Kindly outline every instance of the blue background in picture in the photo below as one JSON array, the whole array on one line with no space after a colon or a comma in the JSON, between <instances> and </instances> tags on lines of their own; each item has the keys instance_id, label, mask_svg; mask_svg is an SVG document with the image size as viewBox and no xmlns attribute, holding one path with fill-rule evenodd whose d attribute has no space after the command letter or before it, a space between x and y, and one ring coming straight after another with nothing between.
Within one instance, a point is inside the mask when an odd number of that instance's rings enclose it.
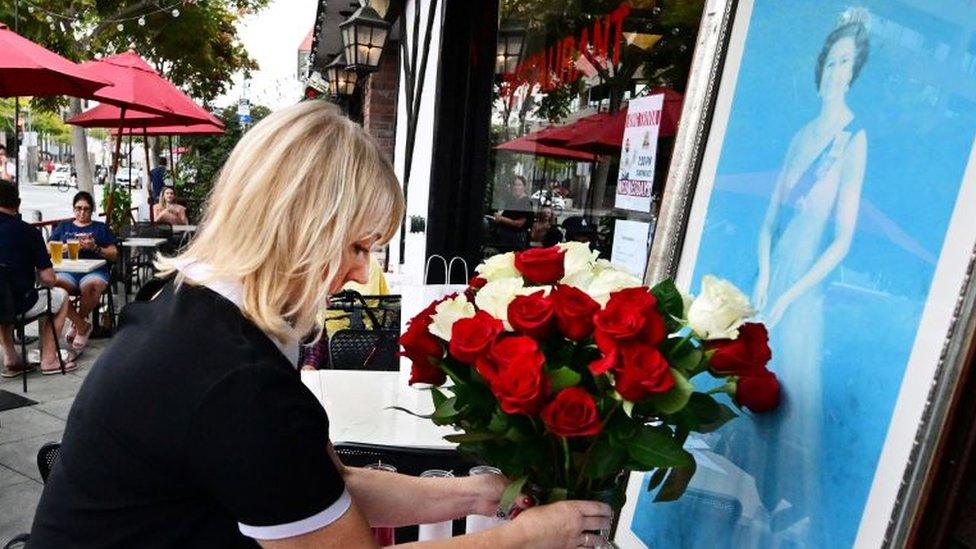
<instances>
[{"instance_id":1,"label":"blue background in picture","mask_svg":"<svg viewBox=\"0 0 976 549\"><path fill-rule=\"evenodd\" d=\"M784 365L785 346L810 346L803 333L782 333L783 322L770 333L774 357L770 366L784 382L786 409L793 403L799 418L784 419L784 409L757 417L745 412L718 432L690 440L700 465L686 495L675 503L653 503L653 494L642 489L631 528L649 547L850 547L854 541L949 222L976 133L976 13L968 2L957 0L930 3L879 0L858 2L869 11L870 51L865 65L846 98L867 138L866 168L853 240L847 254L816 288L821 300L820 333L810 354L816 373L809 383L796 381L802 358ZM799 129L817 116L821 103L813 80L819 50L851 0L755 1L728 124L694 271L692 291L697 294L702 276L711 273L730 280L751 296L757 276L757 237L789 142ZM902 471L891 470L889 482L899 482Z\"/></svg>"}]
</instances>

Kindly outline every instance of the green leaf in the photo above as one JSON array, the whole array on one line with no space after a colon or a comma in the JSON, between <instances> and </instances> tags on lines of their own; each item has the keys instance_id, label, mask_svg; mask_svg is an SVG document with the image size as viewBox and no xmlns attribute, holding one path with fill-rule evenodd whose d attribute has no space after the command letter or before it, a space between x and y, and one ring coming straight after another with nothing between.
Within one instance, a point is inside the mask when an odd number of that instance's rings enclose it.
<instances>
[{"instance_id":1,"label":"green leaf","mask_svg":"<svg viewBox=\"0 0 976 549\"><path fill-rule=\"evenodd\" d=\"M568 367L562 367L553 371L548 374L553 392L556 392L564 388L571 387L579 384L581 380L581 375Z\"/></svg>"},{"instance_id":2,"label":"green leaf","mask_svg":"<svg viewBox=\"0 0 976 549\"><path fill-rule=\"evenodd\" d=\"M499 436L493 433L487 433L471 432L469 433L464 433L448 435L443 437L446 441L457 443L461 443L480 442L490 440L495 440Z\"/></svg>"},{"instance_id":3,"label":"green leaf","mask_svg":"<svg viewBox=\"0 0 976 549\"><path fill-rule=\"evenodd\" d=\"M431 389L431 393L433 404L435 411L448 397L439 389L435 387Z\"/></svg>"},{"instance_id":4,"label":"green leaf","mask_svg":"<svg viewBox=\"0 0 976 549\"><path fill-rule=\"evenodd\" d=\"M681 372L672 367L671 372L675 381L673 388L666 393L654 396L652 400L657 409L666 414L672 414L676 413L685 407L694 391L694 388Z\"/></svg>"},{"instance_id":5,"label":"green leaf","mask_svg":"<svg viewBox=\"0 0 976 549\"><path fill-rule=\"evenodd\" d=\"M647 491L649 492L653 490L659 486L662 482L670 469L668 468L658 468L652 475L648 482Z\"/></svg>"},{"instance_id":6,"label":"green leaf","mask_svg":"<svg viewBox=\"0 0 976 549\"><path fill-rule=\"evenodd\" d=\"M606 437L602 437L595 442L590 454L589 460L586 466L585 474L592 479L600 479L607 478L615 474L622 469L627 457L617 448L615 449L612 442Z\"/></svg>"},{"instance_id":7,"label":"green leaf","mask_svg":"<svg viewBox=\"0 0 976 549\"><path fill-rule=\"evenodd\" d=\"M692 375L698 372L699 368L702 364L704 353L699 349L695 348L687 344L682 348L677 356L669 357L669 361L675 368L688 375Z\"/></svg>"},{"instance_id":8,"label":"green leaf","mask_svg":"<svg viewBox=\"0 0 976 549\"><path fill-rule=\"evenodd\" d=\"M550 492L549 500L545 503L553 503L566 500L568 497L568 489L561 487L554 487Z\"/></svg>"},{"instance_id":9,"label":"green leaf","mask_svg":"<svg viewBox=\"0 0 976 549\"><path fill-rule=\"evenodd\" d=\"M658 467L685 467L694 462L693 457L687 452L682 447L674 438L669 430L665 428L644 426L628 443L628 451L631 458L645 470L649 470Z\"/></svg>"},{"instance_id":10,"label":"green leaf","mask_svg":"<svg viewBox=\"0 0 976 549\"><path fill-rule=\"evenodd\" d=\"M458 402L456 397L450 397L442 402L429 417L435 421L440 420L448 420L457 416L461 412L456 406Z\"/></svg>"},{"instance_id":11,"label":"green leaf","mask_svg":"<svg viewBox=\"0 0 976 549\"><path fill-rule=\"evenodd\" d=\"M684 493L690 482L696 470L696 465L693 460L687 467L674 468L668 476L661 489L655 498L654 502L660 502L675 501Z\"/></svg>"},{"instance_id":12,"label":"green leaf","mask_svg":"<svg viewBox=\"0 0 976 549\"><path fill-rule=\"evenodd\" d=\"M496 433L503 433L509 429L510 423L510 417L499 409L496 409L493 413L490 421L488 427L489 430Z\"/></svg>"},{"instance_id":13,"label":"green leaf","mask_svg":"<svg viewBox=\"0 0 976 549\"><path fill-rule=\"evenodd\" d=\"M516 427L512 425L504 434L504 438L513 442L521 442L525 441L528 437L524 434Z\"/></svg>"},{"instance_id":14,"label":"green leaf","mask_svg":"<svg viewBox=\"0 0 976 549\"><path fill-rule=\"evenodd\" d=\"M708 433L716 430L722 427L724 424L738 416L731 408L724 404L718 403L719 414L717 418L710 422L702 424L697 430L702 433Z\"/></svg>"},{"instance_id":15,"label":"green leaf","mask_svg":"<svg viewBox=\"0 0 976 549\"><path fill-rule=\"evenodd\" d=\"M508 484L501 496L499 503L499 510L506 513L511 509L516 499L521 492L528 479L527 477L523 476Z\"/></svg>"},{"instance_id":16,"label":"green leaf","mask_svg":"<svg viewBox=\"0 0 976 549\"><path fill-rule=\"evenodd\" d=\"M680 292L671 279L666 279L651 288L651 292L657 299L659 309L665 314L677 319L684 319L684 302Z\"/></svg>"}]
</instances>

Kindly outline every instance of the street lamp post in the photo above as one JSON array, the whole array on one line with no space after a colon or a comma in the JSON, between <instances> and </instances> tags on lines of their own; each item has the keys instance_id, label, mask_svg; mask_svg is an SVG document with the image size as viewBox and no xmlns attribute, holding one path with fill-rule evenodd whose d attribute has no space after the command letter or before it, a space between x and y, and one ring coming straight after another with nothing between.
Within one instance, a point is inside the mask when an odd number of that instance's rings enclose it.
<instances>
[{"instance_id":1,"label":"street lamp post","mask_svg":"<svg viewBox=\"0 0 976 549\"><path fill-rule=\"evenodd\" d=\"M390 24L381 17L372 7L366 5L361 7L348 19L339 25L345 56L348 68L364 74L373 72L378 69L382 52L389 34Z\"/></svg>"}]
</instances>

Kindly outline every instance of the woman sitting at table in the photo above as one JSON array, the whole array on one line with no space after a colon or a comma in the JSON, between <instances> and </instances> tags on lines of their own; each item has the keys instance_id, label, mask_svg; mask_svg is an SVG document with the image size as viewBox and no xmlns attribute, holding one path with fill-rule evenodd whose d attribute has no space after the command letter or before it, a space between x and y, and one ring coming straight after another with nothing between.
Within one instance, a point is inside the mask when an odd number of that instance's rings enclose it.
<instances>
[{"instance_id":1,"label":"woman sitting at table","mask_svg":"<svg viewBox=\"0 0 976 549\"><path fill-rule=\"evenodd\" d=\"M167 223L171 225L189 225L186 213L186 208L176 202L176 196L174 187L168 185L164 186L159 196L159 201L153 205L153 218L156 223Z\"/></svg>"},{"instance_id":2,"label":"woman sitting at table","mask_svg":"<svg viewBox=\"0 0 976 549\"><path fill-rule=\"evenodd\" d=\"M213 189L201 231L182 256L158 259L162 277L173 277L151 301L128 305L116 335L86 378L69 413L58 460L46 482L31 531L31 547L159 547L376 548L369 526L393 526L439 522L473 513L494 515L506 482L496 475L426 479L341 465L330 445L328 414L301 381L297 368L299 340L314 330L320 306L348 280L365 283L370 248L392 238L404 213L404 200L391 165L364 130L328 102L308 101L272 113L242 136L226 162ZM600 502L570 501L524 510L513 522L485 531L432 544L441 547L571 547L596 545L601 539L583 531L609 528L611 510Z\"/></svg>"},{"instance_id":3,"label":"woman sitting at table","mask_svg":"<svg viewBox=\"0 0 976 549\"><path fill-rule=\"evenodd\" d=\"M87 274L57 272L58 285L70 293L80 295L76 311L69 308L68 317L72 324L65 336L76 351L85 349L93 327L86 320L88 316L97 306L101 296L110 284L111 265L118 257L117 239L106 224L92 219L94 211L94 200L91 194L81 190L72 199L74 219L60 223L51 233L50 240L66 242L77 239L80 246L79 259L105 259L107 264Z\"/></svg>"}]
</instances>

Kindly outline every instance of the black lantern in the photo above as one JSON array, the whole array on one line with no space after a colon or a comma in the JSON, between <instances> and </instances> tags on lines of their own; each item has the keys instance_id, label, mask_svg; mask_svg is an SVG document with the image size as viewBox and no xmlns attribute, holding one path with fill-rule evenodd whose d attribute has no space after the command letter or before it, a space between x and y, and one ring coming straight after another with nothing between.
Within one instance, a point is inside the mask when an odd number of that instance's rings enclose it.
<instances>
[{"instance_id":1,"label":"black lantern","mask_svg":"<svg viewBox=\"0 0 976 549\"><path fill-rule=\"evenodd\" d=\"M496 74L510 74L514 72L518 63L521 58L526 36L526 31L524 27L513 22L509 21L499 28L496 50Z\"/></svg>"},{"instance_id":2,"label":"black lantern","mask_svg":"<svg viewBox=\"0 0 976 549\"><path fill-rule=\"evenodd\" d=\"M378 68L382 51L386 42L390 26L372 7L367 5L361 7L348 19L339 25L347 62L349 68L364 73L375 72Z\"/></svg>"},{"instance_id":3,"label":"black lantern","mask_svg":"<svg viewBox=\"0 0 976 549\"><path fill-rule=\"evenodd\" d=\"M344 95L353 95L358 78L357 71L351 69L347 66L345 58L343 54L339 54L325 68L325 78L333 95L339 96Z\"/></svg>"}]
</instances>

